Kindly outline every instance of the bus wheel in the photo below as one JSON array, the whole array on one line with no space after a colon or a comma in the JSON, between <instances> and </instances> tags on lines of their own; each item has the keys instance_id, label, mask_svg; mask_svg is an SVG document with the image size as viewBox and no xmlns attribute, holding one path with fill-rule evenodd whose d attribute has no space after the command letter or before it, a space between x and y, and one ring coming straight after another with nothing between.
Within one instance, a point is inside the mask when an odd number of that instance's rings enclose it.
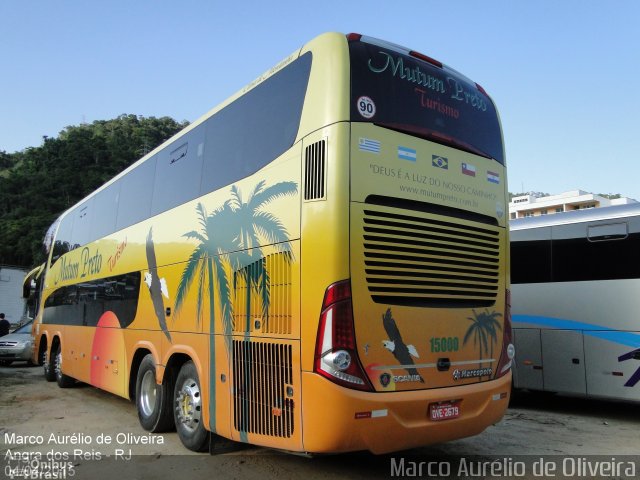
<instances>
[{"instance_id":1,"label":"bus wheel","mask_svg":"<svg viewBox=\"0 0 640 480\"><path fill-rule=\"evenodd\" d=\"M148 354L143 358L138 371L136 382L136 403L140 424L146 430L154 433L165 432L173 429L174 424L171 408L171 398L173 387L171 380L172 376L168 370L165 381L159 386L156 382L156 372L155 361L152 354Z\"/></svg>"},{"instance_id":2,"label":"bus wheel","mask_svg":"<svg viewBox=\"0 0 640 480\"><path fill-rule=\"evenodd\" d=\"M42 361L44 373L44 376L47 381L52 382L56 380L55 367L54 363L50 357L52 357L45 348L42 353Z\"/></svg>"},{"instance_id":3,"label":"bus wheel","mask_svg":"<svg viewBox=\"0 0 640 480\"><path fill-rule=\"evenodd\" d=\"M206 430L202 420L202 396L197 371L191 360L183 365L177 377L174 396L174 415L176 428L179 436L184 446L190 450L199 452L205 450L208 445L208 436L209 432Z\"/></svg>"},{"instance_id":4,"label":"bus wheel","mask_svg":"<svg viewBox=\"0 0 640 480\"><path fill-rule=\"evenodd\" d=\"M62 373L62 358L61 347L62 346L58 345L55 355L54 362L54 370L55 378L57 383L60 388L67 388L71 387L75 384L75 380L71 377Z\"/></svg>"}]
</instances>

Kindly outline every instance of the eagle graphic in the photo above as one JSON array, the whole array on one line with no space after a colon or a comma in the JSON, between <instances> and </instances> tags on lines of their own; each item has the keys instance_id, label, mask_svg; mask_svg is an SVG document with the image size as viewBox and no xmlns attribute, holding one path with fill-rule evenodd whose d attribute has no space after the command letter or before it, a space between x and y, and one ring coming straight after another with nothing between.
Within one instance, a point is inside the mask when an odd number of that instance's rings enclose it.
<instances>
[{"instance_id":1,"label":"eagle graphic","mask_svg":"<svg viewBox=\"0 0 640 480\"><path fill-rule=\"evenodd\" d=\"M157 318L162 331L171 343L171 336L168 330L165 315L165 310L164 306L163 295L168 298L168 291L165 278L160 279L157 272L157 262L155 253L155 249L152 237L152 229L150 229L146 241L146 253L149 270L145 275L145 282L148 286L154 309Z\"/></svg>"},{"instance_id":2,"label":"eagle graphic","mask_svg":"<svg viewBox=\"0 0 640 480\"><path fill-rule=\"evenodd\" d=\"M382 317L384 328L390 339L382 341L384 347L391 352L410 375L415 375L419 377L422 384L425 380L419 374L416 368L407 368L408 365L414 365L414 360L410 357L420 358L416 349L413 345L406 345L403 340L395 321L392 316L391 310L389 307L386 312Z\"/></svg>"}]
</instances>

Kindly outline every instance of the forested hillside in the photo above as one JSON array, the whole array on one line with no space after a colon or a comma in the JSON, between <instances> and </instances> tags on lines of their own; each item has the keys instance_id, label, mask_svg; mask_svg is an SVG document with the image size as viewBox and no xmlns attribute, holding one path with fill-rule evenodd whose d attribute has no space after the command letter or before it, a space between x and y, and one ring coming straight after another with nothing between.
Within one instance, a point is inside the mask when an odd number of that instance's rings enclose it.
<instances>
[{"instance_id":1,"label":"forested hillside","mask_svg":"<svg viewBox=\"0 0 640 480\"><path fill-rule=\"evenodd\" d=\"M45 231L59 215L82 198L186 126L188 122L179 123L168 117L157 118L132 115L122 115L114 119L67 127L55 138L45 138L42 146L30 148L10 154L0 150L0 264L30 267L42 262L44 257L41 247Z\"/></svg>"}]
</instances>

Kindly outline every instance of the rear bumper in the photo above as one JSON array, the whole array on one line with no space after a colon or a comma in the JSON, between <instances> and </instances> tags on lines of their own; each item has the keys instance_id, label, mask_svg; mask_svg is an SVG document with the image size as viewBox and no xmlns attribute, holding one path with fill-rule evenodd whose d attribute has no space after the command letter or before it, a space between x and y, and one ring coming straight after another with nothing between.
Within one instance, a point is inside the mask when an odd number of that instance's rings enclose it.
<instances>
[{"instance_id":1,"label":"rear bumper","mask_svg":"<svg viewBox=\"0 0 640 480\"><path fill-rule=\"evenodd\" d=\"M384 392L380 393L362 392L341 387L316 374L304 371L302 375L303 411L303 443L305 451L316 453L333 453L366 450L379 454L403 450L475 435L501 419L508 406L511 387L511 372L499 379L483 383L446 388L405 392ZM441 421L430 421L428 413L429 403L461 399L461 413L458 418Z\"/></svg>"}]
</instances>

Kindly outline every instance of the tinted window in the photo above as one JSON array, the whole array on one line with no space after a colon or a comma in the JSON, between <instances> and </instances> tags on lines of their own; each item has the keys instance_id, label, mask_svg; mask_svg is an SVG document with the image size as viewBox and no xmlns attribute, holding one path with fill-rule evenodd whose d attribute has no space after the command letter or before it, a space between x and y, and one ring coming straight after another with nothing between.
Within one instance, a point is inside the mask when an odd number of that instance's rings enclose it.
<instances>
[{"instance_id":1,"label":"tinted window","mask_svg":"<svg viewBox=\"0 0 640 480\"><path fill-rule=\"evenodd\" d=\"M118 198L120 186L120 182L116 182L100 192L93 198L93 212L90 237L92 241L98 239L113 233L116 229L116 222L118 207Z\"/></svg>"},{"instance_id":2,"label":"tinted window","mask_svg":"<svg viewBox=\"0 0 640 480\"><path fill-rule=\"evenodd\" d=\"M124 328L131 324L135 318L141 276L139 272L132 273L59 288L48 297L45 304L43 323L53 324L74 325L96 326L101 316L107 311L112 311L118 319L121 327Z\"/></svg>"},{"instance_id":3,"label":"tinted window","mask_svg":"<svg viewBox=\"0 0 640 480\"><path fill-rule=\"evenodd\" d=\"M73 249L127 227L216 189L227 185L256 172L291 147L297 136L312 60L311 53L307 53L233 102L202 124L178 139L69 214L61 224L55 241L52 264L62 255Z\"/></svg>"},{"instance_id":4,"label":"tinted window","mask_svg":"<svg viewBox=\"0 0 640 480\"><path fill-rule=\"evenodd\" d=\"M116 229L119 230L150 217L156 162L156 155L135 168L121 179L121 186L116 225Z\"/></svg>"},{"instance_id":5,"label":"tinted window","mask_svg":"<svg viewBox=\"0 0 640 480\"><path fill-rule=\"evenodd\" d=\"M511 243L511 278L513 284L524 283L586 281L640 278L640 234L636 233L623 238L594 241L584 237L552 240L520 241Z\"/></svg>"},{"instance_id":6,"label":"tinted window","mask_svg":"<svg viewBox=\"0 0 640 480\"><path fill-rule=\"evenodd\" d=\"M53 265L61 256L77 247L72 244L73 216L71 212L61 220L57 230L53 247L52 260L51 264Z\"/></svg>"},{"instance_id":7,"label":"tinted window","mask_svg":"<svg viewBox=\"0 0 640 480\"><path fill-rule=\"evenodd\" d=\"M196 198L199 193L204 152L205 126L201 125L163 149L157 156L157 161L151 214L154 215Z\"/></svg>"},{"instance_id":8,"label":"tinted window","mask_svg":"<svg viewBox=\"0 0 640 480\"><path fill-rule=\"evenodd\" d=\"M599 241L591 241L585 238L554 240L553 245L554 265L552 275L555 282L576 281L603 280L640 278L640 234L632 234L625 238Z\"/></svg>"},{"instance_id":9,"label":"tinted window","mask_svg":"<svg viewBox=\"0 0 640 480\"><path fill-rule=\"evenodd\" d=\"M74 218L73 220L72 243L75 249L76 248L89 242L90 240L91 221L93 214L92 207L93 199L91 199L80 205L73 210L72 214Z\"/></svg>"},{"instance_id":10,"label":"tinted window","mask_svg":"<svg viewBox=\"0 0 640 480\"><path fill-rule=\"evenodd\" d=\"M351 67L351 120L373 123L488 156L504 164L501 130L494 105L487 95L466 79L450 70L444 70L424 61L377 46L358 41L350 43Z\"/></svg>"},{"instance_id":11,"label":"tinted window","mask_svg":"<svg viewBox=\"0 0 640 480\"><path fill-rule=\"evenodd\" d=\"M526 283L538 283L551 281L551 240L540 240L538 241L523 241L511 243L511 280L513 284Z\"/></svg>"},{"instance_id":12,"label":"tinted window","mask_svg":"<svg viewBox=\"0 0 640 480\"><path fill-rule=\"evenodd\" d=\"M292 146L297 134L311 66L311 54L307 53L230 104L206 121L206 147L202 181L200 193L204 194L234 182L255 172L273 160Z\"/></svg>"}]
</instances>

